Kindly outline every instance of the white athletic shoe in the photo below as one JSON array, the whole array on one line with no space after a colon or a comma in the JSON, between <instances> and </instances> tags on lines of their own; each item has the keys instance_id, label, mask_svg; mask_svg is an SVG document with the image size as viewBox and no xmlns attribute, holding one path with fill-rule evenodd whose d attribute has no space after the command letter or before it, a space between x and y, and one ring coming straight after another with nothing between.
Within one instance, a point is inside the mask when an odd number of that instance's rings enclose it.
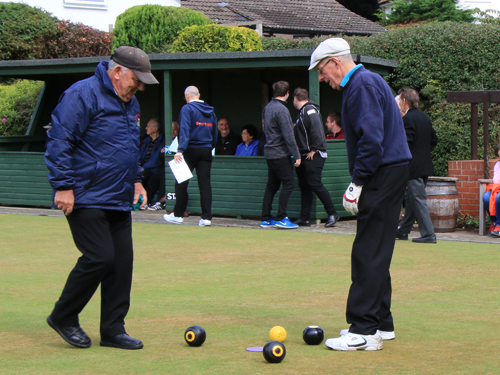
<instances>
[{"instance_id":1,"label":"white athletic shoe","mask_svg":"<svg viewBox=\"0 0 500 375\"><path fill-rule=\"evenodd\" d=\"M329 339L325 341L325 345L329 348L333 350L342 351L355 351L359 350L372 351L382 350L383 346L383 342L381 336L377 331L374 335L361 335L348 332L348 333L338 338L333 339Z\"/></svg>"},{"instance_id":2,"label":"white athletic shoe","mask_svg":"<svg viewBox=\"0 0 500 375\"><path fill-rule=\"evenodd\" d=\"M172 211L172 213L163 215L165 221L176 224L182 224L183 222L183 218L181 217L176 217Z\"/></svg>"},{"instance_id":3,"label":"white athletic shoe","mask_svg":"<svg viewBox=\"0 0 500 375\"><path fill-rule=\"evenodd\" d=\"M393 331L384 331L378 330L377 332L379 333L382 338L383 341L392 340L396 339L395 338L395 332ZM344 329L340 331L340 336L342 336L346 335L349 331L348 329Z\"/></svg>"},{"instance_id":4,"label":"white athletic shoe","mask_svg":"<svg viewBox=\"0 0 500 375\"><path fill-rule=\"evenodd\" d=\"M202 227L205 226L211 226L211 220L201 219L200 220L198 224L198 226Z\"/></svg>"}]
</instances>

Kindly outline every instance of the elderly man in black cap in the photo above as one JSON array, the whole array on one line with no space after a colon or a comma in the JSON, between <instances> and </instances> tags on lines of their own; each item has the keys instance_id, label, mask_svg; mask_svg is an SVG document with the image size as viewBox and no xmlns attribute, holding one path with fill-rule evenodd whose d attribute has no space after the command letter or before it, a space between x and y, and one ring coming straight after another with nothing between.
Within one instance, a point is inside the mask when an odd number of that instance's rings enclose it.
<instances>
[{"instance_id":1,"label":"elderly man in black cap","mask_svg":"<svg viewBox=\"0 0 500 375\"><path fill-rule=\"evenodd\" d=\"M351 273L352 283L348 294L346 317L351 326L341 331L338 338L326 340L325 344L330 349L343 351L352 350L379 350L383 348L383 340L395 339L393 320L391 312L391 280L389 271L394 247L400 210L408 176L408 163L411 158L399 109L390 89L382 77L365 69L362 64L355 65L348 44L343 38L331 38L322 42L313 52L309 69L317 69L320 81L326 82L334 89L343 91L341 119L345 137L349 169L352 179L344 195L343 203L346 210L357 217L357 231L352 250L351 261Z\"/></svg>"},{"instance_id":2,"label":"elderly man in black cap","mask_svg":"<svg viewBox=\"0 0 500 375\"><path fill-rule=\"evenodd\" d=\"M80 326L79 315L100 285L101 297L100 345L125 349L142 349L142 341L130 337L126 332L124 319L129 309L133 262L133 251L131 217L132 206L143 196L143 206L147 203L146 194L141 182L142 169L139 165L140 108L134 93L145 90L145 84L159 83L152 74L150 62L146 53L138 48L123 46L116 49L110 61L101 61L98 65L94 76L76 83L66 90L52 114L52 128L48 134L47 149L45 159L49 172L48 179L55 192L54 204L66 215L76 247L82 254L68 278L62 293L46 322L68 343L80 348L90 347L91 340Z\"/></svg>"}]
</instances>

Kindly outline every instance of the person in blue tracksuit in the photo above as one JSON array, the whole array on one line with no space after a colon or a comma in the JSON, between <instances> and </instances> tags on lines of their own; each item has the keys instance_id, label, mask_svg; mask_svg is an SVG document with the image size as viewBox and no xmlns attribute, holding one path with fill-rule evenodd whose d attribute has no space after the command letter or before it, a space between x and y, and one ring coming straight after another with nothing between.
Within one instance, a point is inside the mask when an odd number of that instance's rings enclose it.
<instances>
[{"instance_id":1,"label":"person in blue tracksuit","mask_svg":"<svg viewBox=\"0 0 500 375\"><path fill-rule=\"evenodd\" d=\"M147 202L145 191L141 183L142 169L139 164L140 108L134 94L145 89L145 84L159 83L151 73L151 66L147 54L138 48L123 46L116 49L110 61L101 61L98 65L94 76L76 83L66 90L52 114L52 127L48 135L45 161L49 171L48 179L55 192L54 203L66 216L76 246L82 254L68 278L61 295L46 322L68 343L80 348L91 347L91 340L79 325L79 315L100 285L101 297L100 345L125 349L139 349L143 347L142 341L130 337L126 332L124 319L129 309L133 262L131 214L132 205L142 196L144 206Z\"/></svg>"},{"instance_id":2,"label":"person in blue tracksuit","mask_svg":"<svg viewBox=\"0 0 500 375\"><path fill-rule=\"evenodd\" d=\"M217 119L215 115L213 107L201 100L198 88L194 86L188 86L184 93L185 99L187 103L182 107L179 120L180 124L179 142L177 152L174 156L175 161L179 163L184 159L191 171L195 169L197 175L200 192L201 214L201 218L198 224L200 226L211 226L212 212L211 213L212 199L212 194L210 176L212 157L212 150L215 146L217 141ZM182 225L184 213L186 210L188 202L188 190L189 179L181 183L175 183L176 202L174 208L174 212L164 215L164 219L169 222Z\"/></svg>"},{"instance_id":3,"label":"person in blue tracksuit","mask_svg":"<svg viewBox=\"0 0 500 375\"><path fill-rule=\"evenodd\" d=\"M350 53L350 45L343 38L331 38L320 43L311 56L310 70L317 69L319 80L328 83L332 88L343 92L341 113L351 182L344 195L343 204L346 210L357 217L357 230L351 253L351 276L352 282L347 299L346 319L350 327L340 332L340 337L326 340L325 344L330 349L343 351L354 350L379 350L383 348L383 340L395 339L393 318L391 311L391 279L389 271L395 242L400 209L409 174L408 165L411 157L400 112L391 90L382 77L365 69L362 64L355 64Z\"/></svg>"}]
</instances>

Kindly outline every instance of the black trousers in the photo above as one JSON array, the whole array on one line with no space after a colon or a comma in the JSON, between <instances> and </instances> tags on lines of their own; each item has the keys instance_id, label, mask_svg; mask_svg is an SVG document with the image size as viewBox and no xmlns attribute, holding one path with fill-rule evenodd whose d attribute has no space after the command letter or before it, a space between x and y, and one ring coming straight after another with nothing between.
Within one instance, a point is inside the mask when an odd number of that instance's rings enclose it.
<instances>
[{"instance_id":1,"label":"black trousers","mask_svg":"<svg viewBox=\"0 0 500 375\"><path fill-rule=\"evenodd\" d=\"M274 218L278 221L287 216L287 207L289 199L294 187L294 175L293 171L294 165L292 160L290 157L275 159L266 159L268 166L268 180L263 200L262 213L262 221L272 219L272 205L274 197L282 184L282 186L279 198L279 203L277 216Z\"/></svg>"},{"instance_id":2,"label":"black trousers","mask_svg":"<svg viewBox=\"0 0 500 375\"><path fill-rule=\"evenodd\" d=\"M317 195L329 216L336 214L336 211L330 195L328 191L322 182L322 173L325 162L326 159L321 157L317 152L312 160L308 160L303 156L300 166L296 168L296 171L298 179L298 184L301 191L301 207L300 218L309 222L312 207L313 197L313 193Z\"/></svg>"},{"instance_id":3,"label":"black trousers","mask_svg":"<svg viewBox=\"0 0 500 375\"><path fill-rule=\"evenodd\" d=\"M101 337L109 338L125 332L124 321L129 309L133 266L133 255L131 213L127 211L106 210L89 208L89 209L75 209L67 218L73 237L76 246L82 255L78 260L76 265L70 273L60 298L51 314L52 321L62 325L73 326L79 325L79 314L87 304L97 289L101 284L101 316L100 329Z\"/></svg>"},{"instance_id":4,"label":"black trousers","mask_svg":"<svg viewBox=\"0 0 500 375\"><path fill-rule=\"evenodd\" d=\"M147 190L147 195L148 205L152 204L155 194L158 193L158 201L165 196L165 172L164 168L160 168L159 172L150 177L146 192Z\"/></svg>"},{"instance_id":5,"label":"black trousers","mask_svg":"<svg viewBox=\"0 0 500 375\"><path fill-rule=\"evenodd\" d=\"M145 168L147 169L143 169L143 173L142 184L145 190L146 189L147 189L149 185L150 180L154 175L154 173L150 170L152 169ZM149 204L149 201L148 202Z\"/></svg>"},{"instance_id":6,"label":"black trousers","mask_svg":"<svg viewBox=\"0 0 500 375\"><path fill-rule=\"evenodd\" d=\"M396 236L400 210L408 177L408 165L398 167L379 169L363 187L358 206L359 210L357 217L357 231L352 250L351 259L351 274L352 282L348 297L346 314L347 322L351 324L349 331L358 334L373 334L379 329L385 331L394 331L394 326L391 311L391 296L392 292L390 272L390 268Z\"/></svg>"},{"instance_id":7,"label":"black trousers","mask_svg":"<svg viewBox=\"0 0 500 375\"><path fill-rule=\"evenodd\" d=\"M201 210L202 210L201 218L207 220L212 220L212 215L211 211L212 203L211 174L210 176L212 159L211 148L207 147L201 148L187 148L183 154L184 159L191 171L196 170L200 195ZM189 179L179 184L175 183L176 202L174 208L174 215L177 217L182 217L187 208L189 196L188 193L188 189Z\"/></svg>"}]
</instances>

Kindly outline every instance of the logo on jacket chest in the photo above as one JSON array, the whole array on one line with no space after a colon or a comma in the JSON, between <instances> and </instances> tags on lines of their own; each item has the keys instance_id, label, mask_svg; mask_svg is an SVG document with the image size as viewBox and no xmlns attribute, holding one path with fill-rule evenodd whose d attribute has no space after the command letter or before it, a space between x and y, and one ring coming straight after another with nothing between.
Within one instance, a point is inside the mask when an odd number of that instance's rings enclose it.
<instances>
[{"instance_id":1,"label":"logo on jacket chest","mask_svg":"<svg viewBox=\"0 0 500 375\"><path fill-rule=\"evenodd\" d=\"M206 126L211 127L214 125L211 123L201 122L197 121L196 124L198 126Z\"/></svg>"},{"instance_id":2,"label":"logo on jacket chest","mask_svg":"<svg viewBox=\"0 0 500 375\"><path fill-rule=\"evenodd\" d=\"M140 115L139 113L135 115L136 122L138 127L140 127Z\"/></svg>"}]
</instances>

